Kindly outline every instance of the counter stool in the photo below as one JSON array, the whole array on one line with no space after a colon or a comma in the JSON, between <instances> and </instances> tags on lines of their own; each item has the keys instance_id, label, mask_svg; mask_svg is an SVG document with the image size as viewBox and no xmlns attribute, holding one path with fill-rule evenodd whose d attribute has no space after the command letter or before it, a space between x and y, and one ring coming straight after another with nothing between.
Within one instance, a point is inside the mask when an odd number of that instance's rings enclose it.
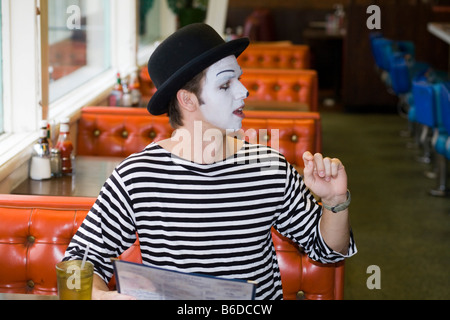
<instances>
[{"instance_id":1,"label":"counter stool","mask_svg":"<svg viewBox=\"0 0 450 320\"><path fill-rule=\"evenodd\" d=\"M450 189L448 185L448 163L450 159L450 82L440 83L439 98L438 96L440 111L440 118L442 122L442 128L435 142L436 158L437 170L438 174L437 179L437 188L430 190L430 195L444 197L450 195Z\"/></svg>"}]
</instances>

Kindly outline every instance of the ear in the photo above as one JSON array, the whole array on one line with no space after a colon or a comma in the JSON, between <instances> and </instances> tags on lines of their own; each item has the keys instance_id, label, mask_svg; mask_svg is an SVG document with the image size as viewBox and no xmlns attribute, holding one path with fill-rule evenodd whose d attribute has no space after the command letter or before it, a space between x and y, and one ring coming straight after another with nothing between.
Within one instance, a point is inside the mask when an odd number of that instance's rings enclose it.
<instances>
[{"instance_id":1,"label":"ear","mask_svg":"<svg viewBox=\"0 0 450 320\"><path fill-rule=\"evenodd\" d=\"M177 99L180 107L185 110L191 112L193 112L197 110L198 104L198 100L195 94L186 90L182 89L177 92Z\"/></svg>"}]
</instances>

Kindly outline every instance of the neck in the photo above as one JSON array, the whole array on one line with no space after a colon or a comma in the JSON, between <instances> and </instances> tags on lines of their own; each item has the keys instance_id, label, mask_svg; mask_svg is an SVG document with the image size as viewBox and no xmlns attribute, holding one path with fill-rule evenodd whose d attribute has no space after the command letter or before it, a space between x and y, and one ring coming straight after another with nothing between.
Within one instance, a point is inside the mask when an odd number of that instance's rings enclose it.
<instances>
[{"instance_id":1,"label":"neck","mask_svg":"<svg viewBox=\"0 0 450 320\"><path fill-rule=\"evenodd\" d=\"M226 131L215 128L206 127L202 121L195 121L186 126L176 129L171 139L166 140L159 143L162 147L179 157L196 163L205 164L209 164L222 161L230 156L234 155L242 147L243 142L226 135Z\"/></svg>"}]
</instances>

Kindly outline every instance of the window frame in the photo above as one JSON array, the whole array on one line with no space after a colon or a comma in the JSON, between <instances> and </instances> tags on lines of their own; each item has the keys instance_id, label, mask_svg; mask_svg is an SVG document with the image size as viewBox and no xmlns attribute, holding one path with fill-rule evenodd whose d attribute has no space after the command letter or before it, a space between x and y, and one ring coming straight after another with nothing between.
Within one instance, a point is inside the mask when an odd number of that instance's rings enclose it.
<instances>
[{"instance_id":1,"label":"window frame","mask_svg":"<svg viewBox=\"0 0 450 320\"><path fill-rule=\"evenodd\" d=\"M110 22L111 26L110 39L111 68L59 99L49 104L48 46L41 46L42 42L48 44L48 0L0 0L2 11L2 31L3 81L3 100L4 134L0 135L0 193L8 193L28 177L28 169L33 145L38 137L38 125L40 119L48 119L51 124L55 125L63 118L70 118L74 125L78 119L82 107L104 101L107 97L116 80L117 71L125 77L137 71L139 67L147 64L149 57L159 43L153 44L138 52L137 14L138 0L108 0L111 4ZM219 32L223 34L222 25L226 16L228 0L211 0L206 22L216 27ZM176 17L168 7L166 0L154 0L162 1L160 6L161 22L161 39L166 38L176 30ZM40 62L47 61L46 65Z\"/></svg>"},{"instance_id":2,"label":"window frame","mask_svg":"<svg viewBox=\"0 0 450 320\"><path fill-rule=\"evenodd\" d=\"M111 27L110 42L111 68L49 105L49 94L48 59L44 60L48 54L48 46L40 44L48 44L48 23L47 12L48 0L1 0L3 20L2 54L3 52L4 133L0 137L0 192L7 193L28 176L28 161L31 155L31 149L38 137L38 124L40 119L48 119L50 123L57 124L60 119L69 117L72 122L76 122L80 108L101 101L107 96L115 81L116 73L120 72L126 76L137 70L136 15L136 0L111 0L111 11L109 20Z\"/></svg>"}]
</instances>

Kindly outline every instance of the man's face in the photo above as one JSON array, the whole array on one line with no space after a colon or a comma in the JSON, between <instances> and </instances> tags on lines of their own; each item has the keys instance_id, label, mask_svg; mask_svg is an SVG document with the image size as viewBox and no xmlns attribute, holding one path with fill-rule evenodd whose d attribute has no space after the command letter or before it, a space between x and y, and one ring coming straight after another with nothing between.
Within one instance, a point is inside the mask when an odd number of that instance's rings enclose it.
<instances>
[{"instance_id":1,"label":"man's face","mask_svg":"<svg viewBox=\"0 0 450 320\"><path fill-rule=\"evenodd\" d=\"M205 120L213 126L223 130L237 130L241 129L243 120L245 116L243 112L244 104L244 99L248 97L248 91L239 80L242 74L242 70L237 62L237 58L233 55L225 58L217 62L207 70L201 96L201 102L200 109Z\"/></svg>"}]
</instances>

